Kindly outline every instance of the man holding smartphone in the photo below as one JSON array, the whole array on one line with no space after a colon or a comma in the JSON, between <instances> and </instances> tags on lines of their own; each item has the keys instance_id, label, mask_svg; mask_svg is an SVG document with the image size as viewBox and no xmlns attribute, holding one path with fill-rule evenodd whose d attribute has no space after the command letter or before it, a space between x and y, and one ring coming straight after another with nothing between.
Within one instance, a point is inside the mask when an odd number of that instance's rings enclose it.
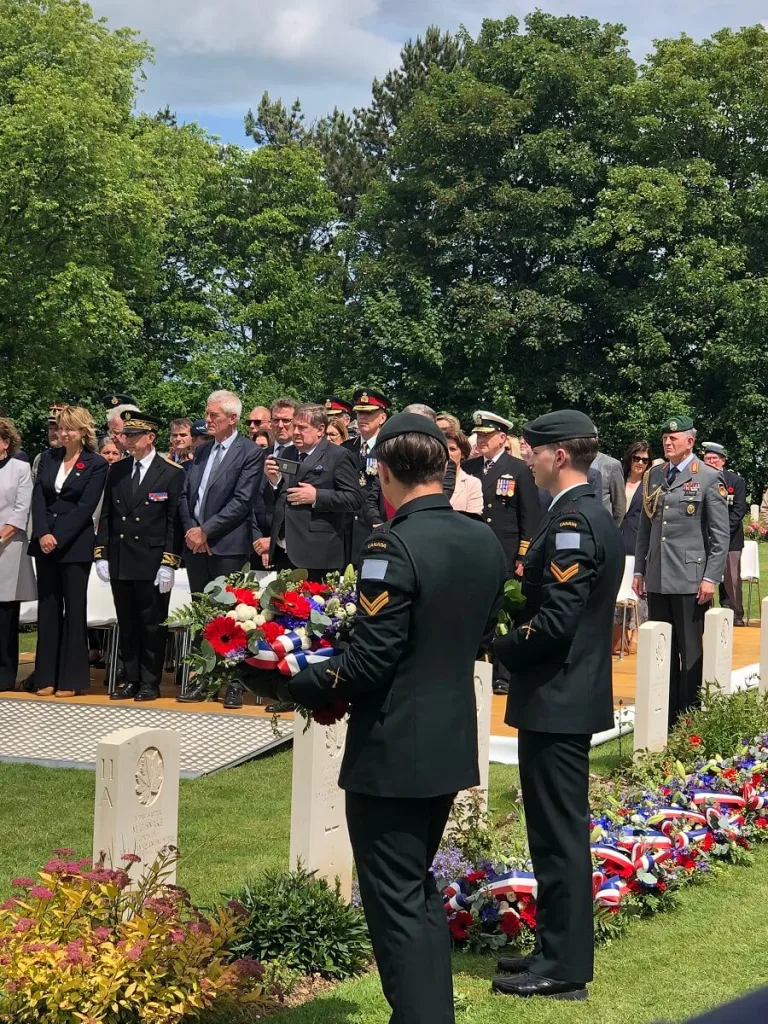
<instances>
[{"instance_id":1,"label":"man holding smartphone","mask_svg":"<svg viewBox=\"0 0 768 1024\"><path fill-rule=\"evenodd\" d=\"M284 449L279 457L269 456L265 466L265 473L274 495L274 507L269 552L261 556L264 568L273 567L279 570L298 567L307 569L311 580L321 581L328 572L344 569L345 513L354 511L362 507L362 497L357 478L357 468L353 457L344 447L332 445L324 435L329 419L326 411L321 405L306 404L296 407L293 423L293 446Z\"/></svg>"}]
</instances>

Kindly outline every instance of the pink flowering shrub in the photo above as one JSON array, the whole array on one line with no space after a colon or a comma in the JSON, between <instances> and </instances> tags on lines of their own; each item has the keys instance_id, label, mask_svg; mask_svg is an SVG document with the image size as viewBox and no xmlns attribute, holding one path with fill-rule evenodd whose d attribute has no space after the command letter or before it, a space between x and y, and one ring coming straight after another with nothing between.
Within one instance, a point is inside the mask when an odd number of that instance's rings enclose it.
<instances>
[{"instance_id":1,"label":"pink flowering shrub","mask_svg":"<svg viewBox=\"0 0 768 1024\"><path fill-rule=\"evenodd\" d=\"M41 869L37 879L22 877L13 880L14 894L0 905L0 1023L21 1024L44 1021L48 1024L113 1024L135 1020L155 1024L170 1024L240 1002L268 1002L261 964L248 957L233 961L230 950L242 940L248 912L235 901L206 913L192 905L188 892L166 882L176 851L169 848L133 889L127 871L76 858L72 850L59 849ZM126 865L137 863L136 854L126 854L122 859Z\"/></svg>"}]
</instances>

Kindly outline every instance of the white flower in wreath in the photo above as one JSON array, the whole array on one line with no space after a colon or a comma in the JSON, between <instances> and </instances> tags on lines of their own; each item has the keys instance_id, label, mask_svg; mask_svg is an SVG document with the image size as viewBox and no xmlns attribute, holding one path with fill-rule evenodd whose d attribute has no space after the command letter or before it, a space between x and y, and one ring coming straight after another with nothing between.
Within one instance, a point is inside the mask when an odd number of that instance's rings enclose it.
<instances>
[{"instance_id":1,"label":"white flower in wreath","mask_svg":"<svg viewBox=\"0 0 768 1024\"><path fill-rule=\"evenodd\" d=\"M230 618L234 621L238 621L238 614L236 608L226 612L226 617Z\"/></svg>"},{"instance_id":2,"label":"white flower in wreath","mask_svg":"<svg viewBox=\"0 0 768 1024\"><path fill-rule=\"evenodd\" d=\"M316 595L313 599L318 608L324 608L326 603L324 598Z\"/></svg>"},{"instance_id":3,"label":"white flower in wreath","mask_svg":"<svg viewBox=\"0 0 768 1024\"><path fill-rule=\"evenodd\" d=\"M242 622L241 626L245 632L249 632L254 631L257 627L256 622L251 619L247 619Z\"/></svg>"},{"instance_id":4,"label":"white flower in wreath","mask_svg":"<svg viewBox=\"0 0 768 1024\"><path fill-rule=\"evenodd\" d=\"M264 614L256 614L254 621L256 626L262 626L267 621Z\"/></svg>"},{"instance_id":5,"label":"white flower in wreath","mask_svg":"<svg viewBox=\"0 0 768 1024\"><path fill-rule=\"evenodd\" d=\"M244 623L250 620L255 620L257 613L257 609L244 603L241 603L236 606L237 620L242 623Z\"/></svg>"},{"instance_id":6,"label":"white flower in wreath","mask_svg":"<svg viewBox=\"0 0 768 1024\"><path fill-rule=\"evenodd\" d=\"M348 616L353 616L356 614L357 608L355 604L349 601L345 606L345 610Z\"/></svg>"}]
</instances>

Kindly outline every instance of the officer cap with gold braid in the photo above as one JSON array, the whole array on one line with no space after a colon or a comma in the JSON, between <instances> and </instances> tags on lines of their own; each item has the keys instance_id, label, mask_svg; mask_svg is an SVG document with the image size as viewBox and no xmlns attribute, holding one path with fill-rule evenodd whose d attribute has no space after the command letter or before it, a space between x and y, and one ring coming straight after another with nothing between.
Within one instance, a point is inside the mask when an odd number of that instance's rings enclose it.
<instances>
[{"instance_id":1,"label":"officer cap with gold braid","mask_svg":"<svg viewBox=\"0 0 768 1024\"><path fill-rule=\"evenodd\" d=\"M523 429L523 436L531 448L552 444L577 438L598 438L597 428L587 415L577 410L566 409L548 413L525 425Z\"/></svg>"},{"instance_id":2,"label":"officer cap with gold braid","mask_svg":"<svg viewBox=\"0 0 768 1024\"><path fill-rule=\"evenodd\" d=\"M109 410L119 405L134 405L136 404L132 396L116 393L109 393L102 398L102 403L105 409Z\"/></svg>"},{"instance_id":3,"label":"officer cap with gold braid","mask_svg":"<svg viewBox=\"0 0 768 1024\"><path fill-rule=\"evenodd\" d=\"M352 415L353 411L353 407L351 403L337 396L329 396L323 403L327 414L332 417L342 414Z\"/></svg>"},{"instance_id":4,"label":"officer cap with gold braid","mask_svg":"<svg viewBox=\"0 0 768 1024\"><path fill-rule=\"evenodd\" d=\"M123 427L123 433L128 434L139 434L151 432L157 433L160 425L159 419L152 415L141 412L133 412L129 410L122 413Z\"/></svg>"},{"instance_id":5,"label":"officer cap with gold braid","mask_svg":"<svg viewBox=\"0 0 768 1024\"><path fill-rule=\"evenodd\" d=\"M368 388L360 388L354 392L353 399L353 408L354 412L387 412L391 404L389 400L379 392Z\"/></svg>"},{"instance_id":6,"label":"officer cap with gold braid","mask_svg":"<svg viewBox=\"0 0 768 1024\"><path fill-rule=\"evenodd\" d=\"M512 423L506 419L494 413L482 410L478 410L473 415L473 429L476 434L489 434L497 432L501 432L508 433L512 428Z\"/></svg>"}]
</instances>

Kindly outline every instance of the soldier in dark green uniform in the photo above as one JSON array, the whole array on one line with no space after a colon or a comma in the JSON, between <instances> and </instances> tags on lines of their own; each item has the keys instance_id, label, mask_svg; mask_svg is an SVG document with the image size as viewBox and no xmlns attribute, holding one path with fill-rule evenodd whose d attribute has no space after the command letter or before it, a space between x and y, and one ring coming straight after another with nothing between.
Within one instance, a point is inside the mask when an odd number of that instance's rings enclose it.
<instances>
[{"instance_id":1,"label":"soldier in dark green uniform","mask_svg":"<svg viewBox=\"0 0 768 1024\"><path fill-rule=\"evenodd\" d=\"M488 527L454 512L442 491L447 449L446 437L432 420L416 414L400 413L383 425L377 439L376 454L383 495L397 511L364 543L358 567L359 610L352 644L339 656L305 669L286 684L263 683L264 671L252 670L255 692L317 708L343 697L352 704L339 785L346 790L346 813L364 907L384 991L397 1024L454 1024L449 932L443 903L430 870L456 793L479 782L473 661L491 643L508 569L501 545Z\"/></svg>"},{"instance_id":2,"label":"soldier in dark green uniform","mask_svg":"<svg viewBox=\"0 0 768 1024\"><path fill-rule=\"evenodd\" d=\"M537 943L532 957L499 960L499 968L513 975L494 979L493 990L510 995L584 999L593 973L593 908L588 791L590 736L613 726L611 637L614 609L625 561L623 541L616 524L588 482L588 471L597 451L597 430L587 416L569 409L544 415L523 429L532 451L532 467L537 485L546 488L554 499L526 555L523 588L527 601L519 626L494 642L494 652L512 673L505 722L518 729L519 767L531 858L537 882Z\"/></svg>"}]
</instances>

